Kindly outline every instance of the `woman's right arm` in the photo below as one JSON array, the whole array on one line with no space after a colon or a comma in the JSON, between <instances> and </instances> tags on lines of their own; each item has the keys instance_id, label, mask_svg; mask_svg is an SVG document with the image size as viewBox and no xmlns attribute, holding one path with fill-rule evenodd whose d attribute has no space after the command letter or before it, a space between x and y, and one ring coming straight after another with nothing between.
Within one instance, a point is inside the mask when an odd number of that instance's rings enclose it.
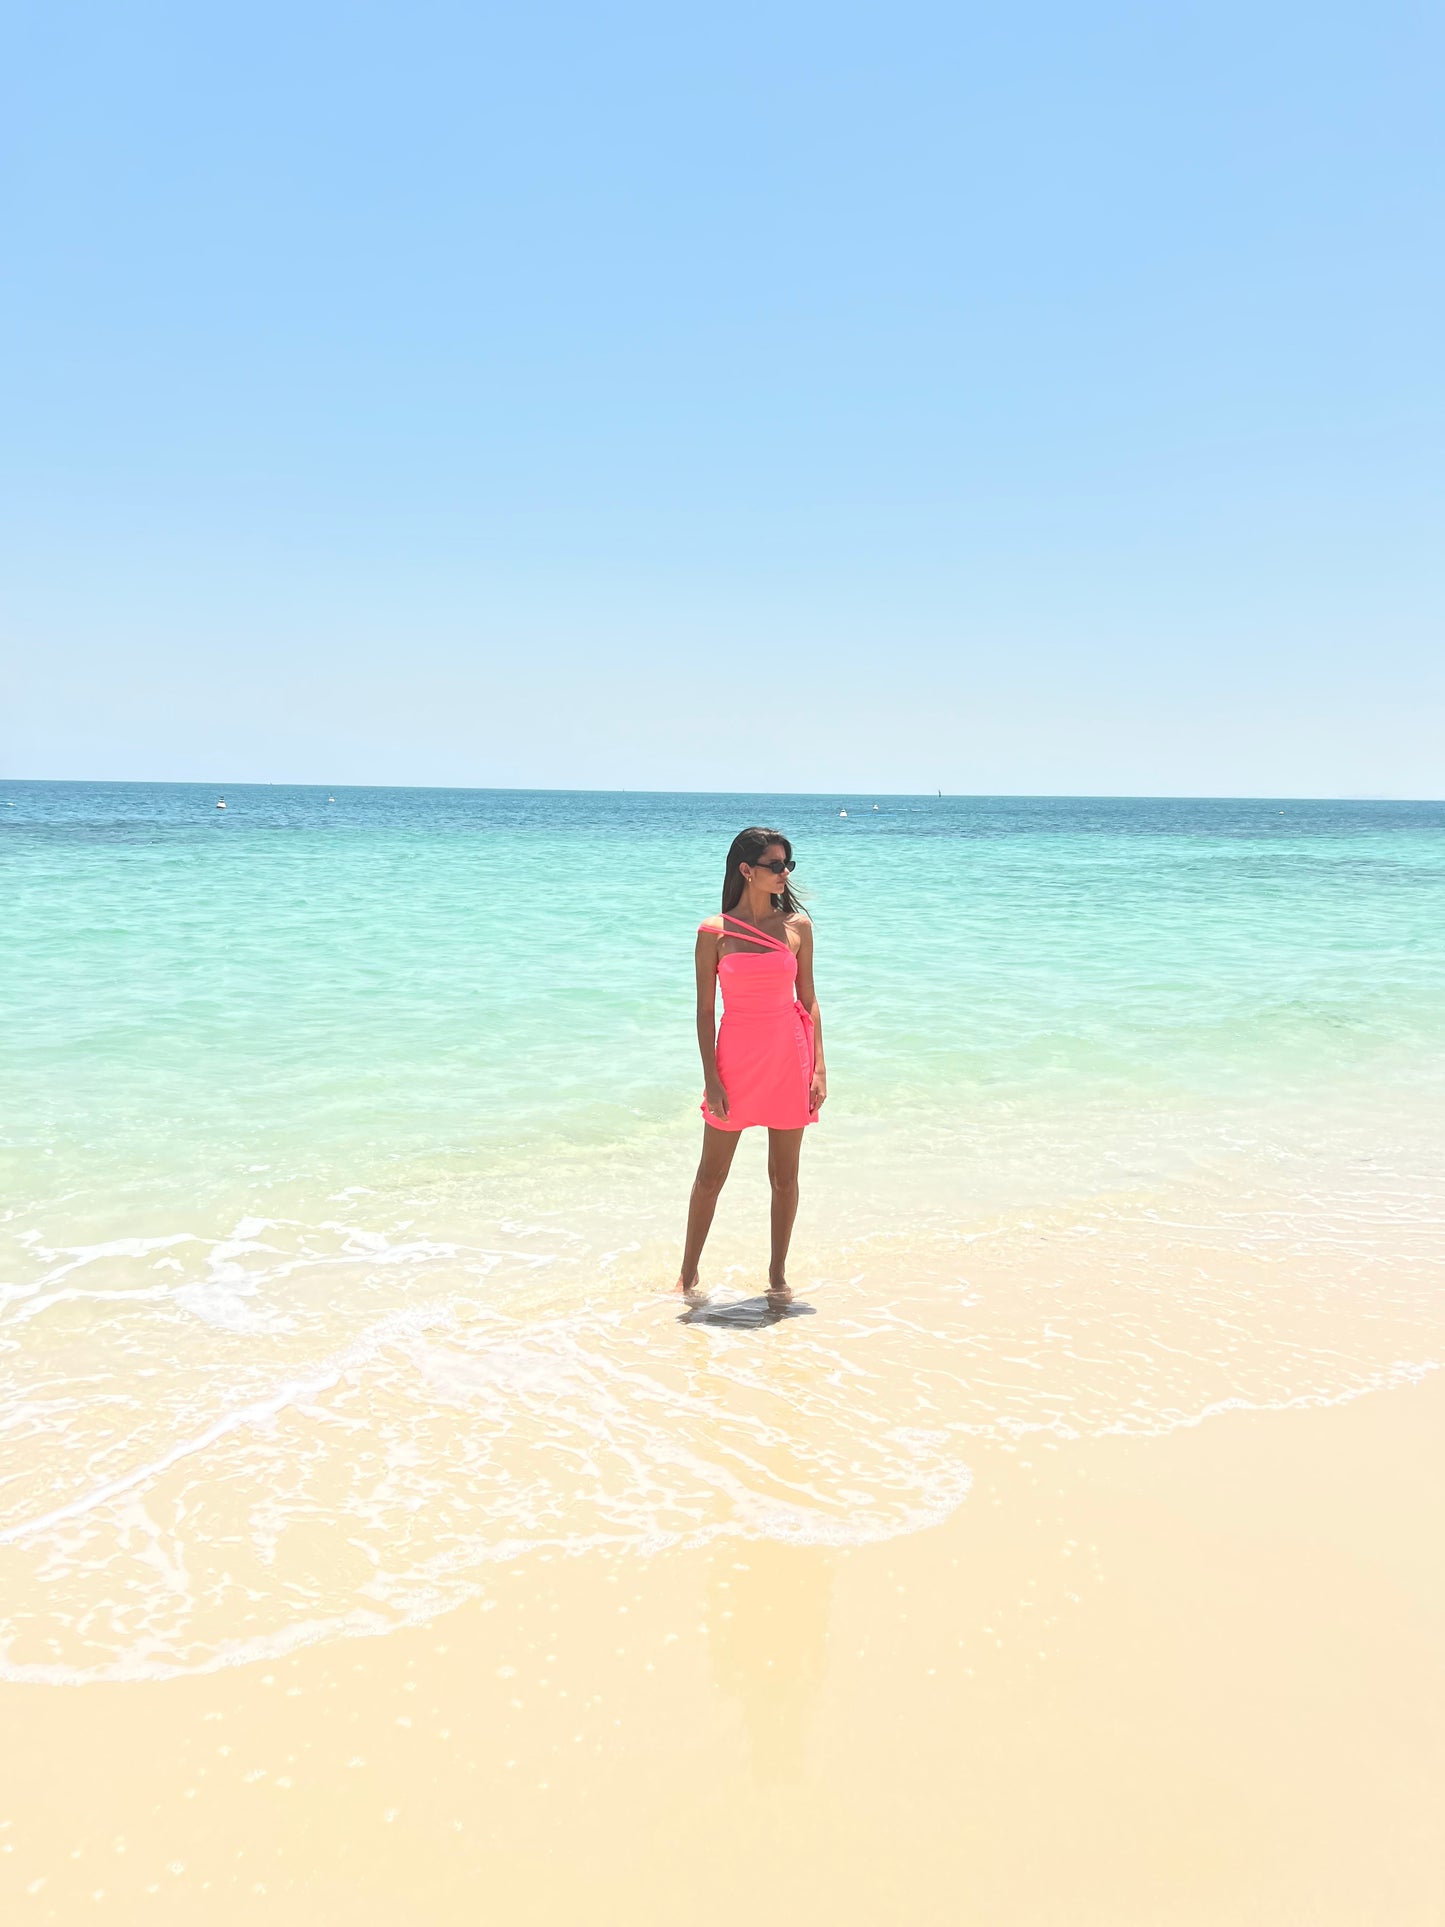
<instances>
[{"instance_id":1,"label":"woman's right arm","mask_svg":"<svg viewBox=\"0 0 1445 1927\"><path fill-rule=\"evenodd\" d=\"M698 931L695 955L697 1036L702 1063L708 1108L715 1117L726 1118L728 1114L727 1094L718 1075L716 1061L716 1001L718 954L718 931L705 926Z\"/></svg>"}]
</instances>

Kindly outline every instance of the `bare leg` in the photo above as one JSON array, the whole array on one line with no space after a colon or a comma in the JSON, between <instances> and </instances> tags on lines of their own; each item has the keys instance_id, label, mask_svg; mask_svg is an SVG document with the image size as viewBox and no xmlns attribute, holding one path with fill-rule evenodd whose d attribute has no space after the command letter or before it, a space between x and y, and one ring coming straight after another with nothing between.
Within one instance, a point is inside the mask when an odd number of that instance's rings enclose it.
<instances>
[{"instance_id":1,"label":"bare leg","mask_svg":"<svg viewBox=\"0 0 1445 1927\"><path fill-rule=\"evenodd\" d=\"M703 1148L690 1196L684 1251L681 1268L675 1291L690 1302L701 1302L705 1299L698 1282L698 1267L720 1193L728 1175L741 1133L724 1131L705 1124L703 1130Z\"/></svg>"},{"instance_id":2,"label":"bare leg","mask_svg":"<svg viewBox=\"0 0 1445 1927\"><path fill-rule=\"evenodd\" d=\"M771 1189L771 1251L769 1274L768 1303L775 1308L791 1302L793 1294L785 1279L786 1260L799 1200L798 1175L803 1129L769 1130L768 1170Z\"/></svg>"}]
</instances>

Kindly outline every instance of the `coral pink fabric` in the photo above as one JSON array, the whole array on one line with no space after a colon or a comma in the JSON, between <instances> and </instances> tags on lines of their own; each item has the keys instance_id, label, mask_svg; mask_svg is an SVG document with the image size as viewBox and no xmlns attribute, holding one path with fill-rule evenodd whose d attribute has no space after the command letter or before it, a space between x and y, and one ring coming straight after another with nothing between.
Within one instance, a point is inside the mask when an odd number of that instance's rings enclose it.
<instances>
[{"instance_id":1,"label":"coral pink fabric","mask_svg":"<svg viewBox=\"0 0 1445 1927\"><path fill-rule=\"evenodd\" d=\"M757 953L733 952L719 959L718 971L725 1009L717 1037L716 1058L719 1077L728 1095L729 1116L720 1119L709 1111L705 1095L700 1107L708 1124L721 1130L738 1131L753 1125L792 1130L816 1122L819 1114L808 1106L814 1063L814 1029L811 1016L796 998L797 962L790 946L725 913L723 935L761 946Z\"/></svg>"}]
</instances>

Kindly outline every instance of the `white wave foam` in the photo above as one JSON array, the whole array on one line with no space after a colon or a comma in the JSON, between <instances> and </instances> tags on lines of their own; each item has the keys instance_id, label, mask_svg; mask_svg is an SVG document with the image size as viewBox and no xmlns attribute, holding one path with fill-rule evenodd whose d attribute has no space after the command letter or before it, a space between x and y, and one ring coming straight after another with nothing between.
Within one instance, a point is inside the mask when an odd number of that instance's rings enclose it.
<instances>
[{"instance_id":1,"label":"white wave foam","mask_svg":"<svg viewBox=\"0 0 1445 1927\"><path fill-rule=\"evenodd\" d=\"M68 1520L78 1518L125 1495L147 1487L181 1461L203 1451L236 1430L264 1423L295 1403L334 1387L344 1371L363 1365L396 1340L451 1318L445 1308L426 1307L389 1315L359 1341L348 1346L305 1375L285 1382L263 1397L222 1415L197 1435L181 1440L161 1455L142 1464L123 1477L97 1487L38 1517L22 1520L0 1530L0 1545L20 1543Z\"/></svg>"}]
</instances>

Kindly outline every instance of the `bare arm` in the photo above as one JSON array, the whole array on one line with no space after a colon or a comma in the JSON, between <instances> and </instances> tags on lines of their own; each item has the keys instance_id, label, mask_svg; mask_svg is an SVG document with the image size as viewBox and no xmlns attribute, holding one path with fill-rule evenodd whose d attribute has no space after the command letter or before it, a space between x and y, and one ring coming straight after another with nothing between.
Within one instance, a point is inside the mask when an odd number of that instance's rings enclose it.
<instances>
[{"instance_id":1,"label":"bare arm","mask_svg":"<svg viewBox=\"0 0 1445 1927\"><path fill-rule=\"evenodd\" d=\"M718 1075L716 1063L716 1002L718 959L718 941L722 926L719 918L717 928L705 927L698 931L695 953L696 990L696 1025L708 1107L715 1117L726 1118L728 1114L727 1095Z\"/></svg>"},{"instance_id":2,"label":"bare arm","mask_svg":"<svg viewBox=\"0 0 1445 1927\"><path fill-rule=\"evenodd\" d=\"M816 1111L826 1099L827 1084L820 1011L814 982L813 967L814 948L813 927L809 919L803 917L799 922L800 944L798 956L797 992L799 1000L812 1018L814 1029L814 1070L809 1096L810 1110Z\"/></svg>"}]
</instances>

